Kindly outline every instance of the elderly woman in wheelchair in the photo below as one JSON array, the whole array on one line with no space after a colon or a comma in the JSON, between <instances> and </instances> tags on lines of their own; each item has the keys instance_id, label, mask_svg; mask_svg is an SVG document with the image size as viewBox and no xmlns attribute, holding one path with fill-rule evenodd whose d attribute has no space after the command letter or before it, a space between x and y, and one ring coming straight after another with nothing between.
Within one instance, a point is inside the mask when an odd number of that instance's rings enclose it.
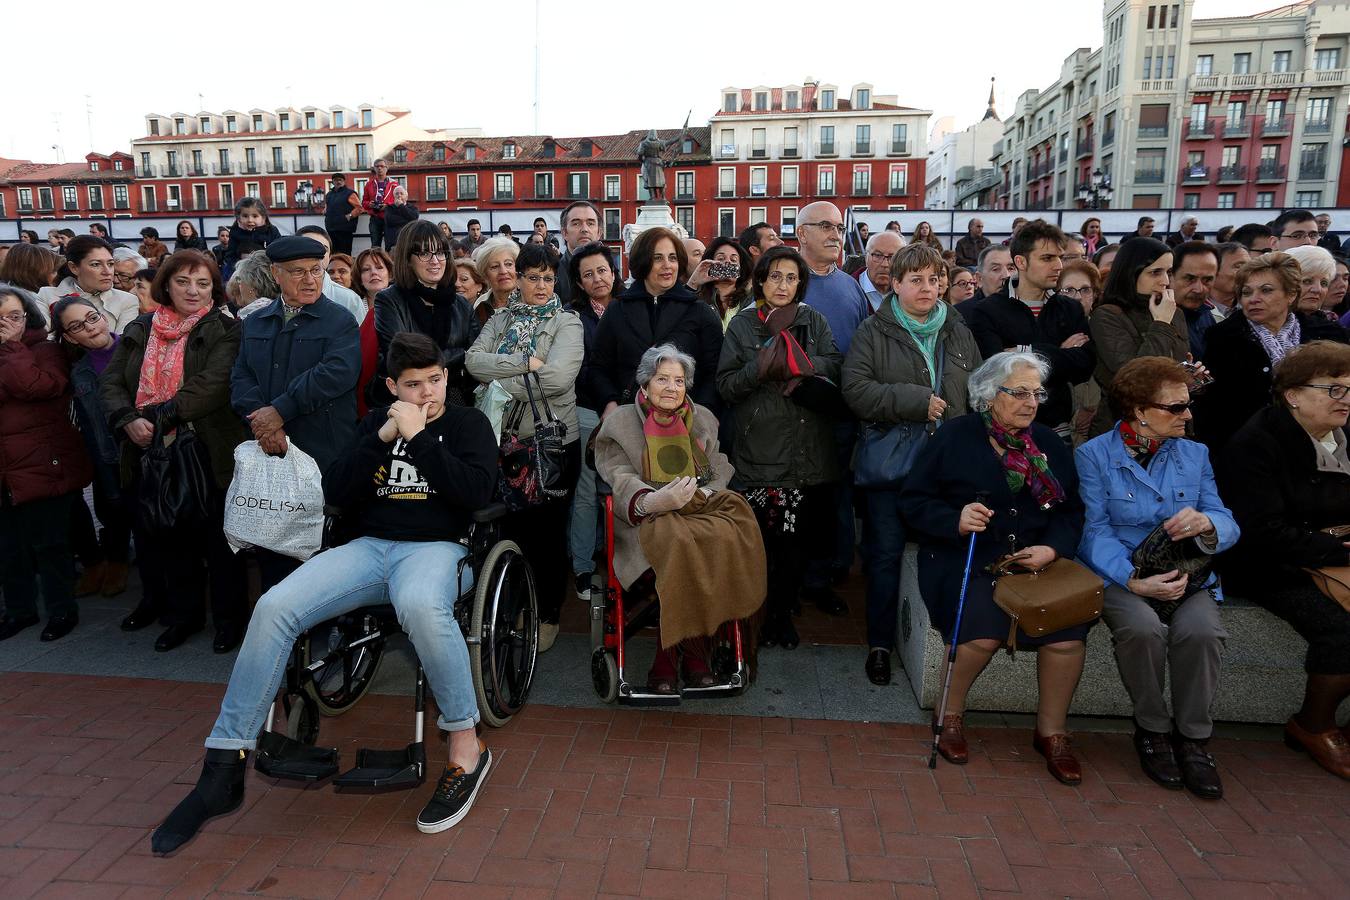
<instances>
[{"instance_id":1,"label":"elderly woman in wheelchair","mask_svg":"<svg viewBox=\"0 0 1350 900\"><path fill-rule=\"evenodd\" d=\"M411 641L440 711L438 726L448 733L449 760L431 799L416 820L419 829L431 834L455 826L468 812L492 765L492 754L475 733L480 713L475 691L474 666L456 613L473 577L488 578L477 566L465 566L476 512L490 505L497 476L497 441L486 418L478 410L445 406L446 375L437 346L426 336L403 333L395 337L388 352L389 388L398 398L390 407L374 410L362 422L354 443L324 477L325 498L343 509L343 524L355 539L316 555L259 600L237 659L217 721L205 743L207 751L200 781L152 836L152 850L169 854L193 837L206 819L236 810L242 802L247 751L258 748L260 770L265 756L290 756L324 774L336 772L336 751L321 751L266 731L259 741L297 640L309 629L359 608L391 603L399 624ZM532 609L510 613L534 630L537 626ZM529 670L532 674L534 643L528 641ZM500 544L487 554L490 561L500 559ZM412 761L419 782L423 765ZM473 642L475 655L480 651L481 634Z\"/></svg>"},{"instance_id":2,"label":"elderly woman in wheelchair","mask_svg":"<svg viewBox=\"0 0 1350 900\"><path fill-rule=\"evenodd\" d=\"M747 680L740 621L751 617L764 603L766 587L766 559L754 515L742 497L726 488L735 471L718 447L718 421L710 411L688 399L694 376L694 359L670 343L647 349L636 370L637 393L633 403L618 408L605 418L595 438L596 473L611 487L609 537L610 603L602 617L593 609L592 623L603 619L604 627L597 630L592 666L596 689L605 699L629 702L677 702L681 681L687 697L744 688ZM636 599L652 587L660 603L659 646L644 692L630 688L623 676L623 639L641 625Z\"/></svg>"}]
</instances>

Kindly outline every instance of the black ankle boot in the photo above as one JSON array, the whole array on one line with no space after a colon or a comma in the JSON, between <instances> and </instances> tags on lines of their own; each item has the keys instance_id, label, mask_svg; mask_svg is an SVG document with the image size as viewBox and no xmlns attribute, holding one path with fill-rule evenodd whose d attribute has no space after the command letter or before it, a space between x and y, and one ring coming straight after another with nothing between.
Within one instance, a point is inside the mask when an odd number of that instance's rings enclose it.
<instances>
[{"instance_id":1,"label":"black ankle boot","mask_svg":"<svg viewBox=\"0 0 1350 900\"><path fill-rule=\"evenodd\" d=\"M209 818L234 812L243 802L247 752L240 750L207 749L202 773L195 787L175 808L152 836L152 852L161 855L172 853L191 839Z\"/></svg>"}]
</instances>

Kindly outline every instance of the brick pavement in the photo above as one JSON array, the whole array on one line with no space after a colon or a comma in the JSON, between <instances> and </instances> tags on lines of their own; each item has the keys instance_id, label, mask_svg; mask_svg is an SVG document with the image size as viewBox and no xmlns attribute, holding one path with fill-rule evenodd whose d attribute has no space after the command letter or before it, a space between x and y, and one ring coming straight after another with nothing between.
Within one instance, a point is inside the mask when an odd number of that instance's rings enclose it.
<instances>
[{"instance_id":1,"label":"brick pavement","mask_svg":"<svg viewBox=\"0 0 1350 900\"><path fill-rule=\"evenodd\" d=\"M393 794L338 794L329 787L306 790L251 775L246 806L168 860L148 856L148 832L193 783L221 685L13 673L0 678L0 897L192 897L210 893L282 897L591 896L601 894L665 897L765 896L776 897L966 896L1007 892L1043 896L1180 897L1343 896L1350 871L1350 788L1273 741L1215 741L1229 797L1207 804L1154 786L1136 771L1126 735L1083 735L1085 783L1077 790L1053 782L1028 747L1029 733L1014 729L974 729L971 765L926 770L926 732L914 726L738 717L683 712L530 708L507 728L487 734L500 761L467 822L440 836L423 836L411 824L431 787ZM349 715L325 722L324 740L344 747L401 741L410 725L407 697L369 696Z\"/></svg>"}]
</instances>

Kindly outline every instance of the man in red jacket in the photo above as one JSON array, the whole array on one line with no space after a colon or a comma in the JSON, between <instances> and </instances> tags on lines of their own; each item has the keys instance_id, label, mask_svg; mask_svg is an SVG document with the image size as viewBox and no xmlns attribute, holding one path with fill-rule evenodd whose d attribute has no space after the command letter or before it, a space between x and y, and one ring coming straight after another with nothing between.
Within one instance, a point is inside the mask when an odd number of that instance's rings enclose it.
<instances>
[{"instance_id":1,"label":"man in red jacket","mask_svg":"<svg viewBox=\"0 0 1350 900\"><path fill-rule=\"evenodd\" d=\"M373 178L365 184L362 197L362 207L370 217L370 235L372 247L382 247L385 231L385 208L393 203L393 192L398 183L387 177L389 167L383 158L375 160L372 170Z\"/></svg>"}]
</instances>

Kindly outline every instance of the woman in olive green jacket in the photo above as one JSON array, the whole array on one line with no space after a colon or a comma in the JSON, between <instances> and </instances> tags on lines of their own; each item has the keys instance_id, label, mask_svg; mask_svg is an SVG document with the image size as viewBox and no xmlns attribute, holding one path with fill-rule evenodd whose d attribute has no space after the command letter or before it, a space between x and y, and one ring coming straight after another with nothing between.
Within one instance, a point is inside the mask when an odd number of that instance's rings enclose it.
<instances>
[{"instance_id":1,"label":"woman in olive green jacket","mask_svg":"<svg viewBox=\"0 0 1350 900\"><path fill-rule=\"evenodd\" d=\"M911 244L898 251L892 261L892 292L855 333L843 367L842 390L849 407L864 423L863 443L868 439L867 429L910 423L931 423L932 429L968 411L967 381L981 359L976 341L958 313L939 299L939 283L947 270L939 252L924 244ZM905 539L899 501L901 484L858 490L865 504L868 525L864 533L866 569L869 654L865 668L870 681L881 686L890 682L890 653L896 644L899 582Z\"/></svg>"},{"instance_id":2,"label":"woman in olive green jacket","mask_svg":"<svg viewBox=\"0 0 1350 900\"><path fill-rule=\"evenodd\" d=\"M716 384L736 423L730 456L736 471L732 486L743 493L755 512L764 542L768 565L767 618L760 632L761 644L794 649L800 641L790 618L810 544L829 540L830 494L817 489L838 480L839 474L831 416L810 400L811 392L823 390L838 403L837 385L842 361L823 313L801 303L810 273L800 254L788 247L776 247L760 255L751 279L753 303L732 316L723 342Z\"/></svg>"}]
</instances>

